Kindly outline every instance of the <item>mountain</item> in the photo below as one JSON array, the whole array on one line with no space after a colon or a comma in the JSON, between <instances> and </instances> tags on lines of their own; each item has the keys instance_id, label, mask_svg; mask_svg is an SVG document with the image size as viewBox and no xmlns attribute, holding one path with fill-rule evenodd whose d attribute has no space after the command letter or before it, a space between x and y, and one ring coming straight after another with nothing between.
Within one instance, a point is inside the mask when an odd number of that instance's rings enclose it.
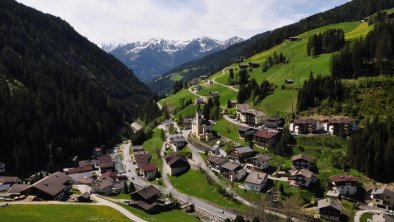
<instances>
[{"instance_id":1,"label":"mountain","mask_svg":"<svg viewBox=\"0 0 394 222\"><path fill-rule=\"evenodd\" d=\"M67 23L58 17L43 13L12 0L1 0L0 5L0 61L0 161L7 163L7 170L23 174L31 173L43 169L56 170L63 164L63 160L68 156L77 155L82 159L90 156L92 148L103 144L109 146L117 142L119 138L114 137L114 132L120 130L126 121L130 121L136 118L139 111L143 112L144 106L151 105L152 93L150 89L136 78L132 72L112 55L108 54L79 34ZM151 106L147 115L154 115L154 106Z\"/></svg>"},{"instance_id":2,"label":"mountain","mask_svg":"<svg viewBox=\"0 0 394 222\"><path fill-rule=\"evenodd\" d=\"M394 0L354 0L347 3L327 11L310 16L295 23L270 31L256 35L240 43L231 46L225 49L201 58L181 65L171 70L159 77L155 79L149 84L150 88L155 90L158 94L165 94L169 92L174 84L174 81L181 79L184 83L201 75L216 73L232 63L236 59L242 57L247 58L280 44L289 37L298 35L305 32L327 25L350 21L358 21L380 10L388 9L394 7Z\"/></svg>"},{"instance_id":3,"label":"mountain","mask_svg":"<svg viewBox=\"0 0 394 222\"><path fill-rule=\"evenodd\" d=\"M127 66L134 71L137 77L143 81L148 82L177 66L213 53L226 48L232 45L243 41L244 40L236 36L225 41L221 41L206 37L202 38L198 38L188 41L178 41L159 39L152 39L146 42L137 42L116 46L109 44L103 44L102 49L115 56Z\"/></svg>"}]
</instances>

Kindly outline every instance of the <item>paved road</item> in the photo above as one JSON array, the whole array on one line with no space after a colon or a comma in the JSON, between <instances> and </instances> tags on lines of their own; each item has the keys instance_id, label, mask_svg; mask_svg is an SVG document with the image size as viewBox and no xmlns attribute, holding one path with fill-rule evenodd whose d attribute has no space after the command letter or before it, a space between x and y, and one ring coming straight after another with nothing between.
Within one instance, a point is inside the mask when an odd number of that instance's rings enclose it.
<instances>
[{"instance_id":1,"label":"paved road","mask_svg":"<svg viewBox=\"0 0 394 222\"><path fill-rule=\"evenodd\" d=\"M360 210L356 212L354 218L354 222L360 222L360 220L361 216L365 213L383 213L384 211L385 210L380 210L374 209L376 210Z\"/></svg>"},{"instance_id":2,"label":"paved road","mask_svg":"<svg viewBox=\"0 0 394 222\"><path fill-rule=\"evenodd\" d=\"M248 124L242 123L239 122L231 118L227 115L223 115L223 118L227 121L234 124L239 126L251 128L255 129L259 129L257 127L249 126Z\"/></svg>"},{"instance_id":3,"label":"paved road","mask_svg":"<svg viewBox=\"0 0 394 222\"><path fill-rule=\"evenodd\" d=\"M223 69L223 74L220 75L215 77L212 79L214 83L221 86L226 87L236 92L238 92L238 89L234 88L231 86L225 85L220 83L216 81L216 78L225 74L225 72Z\"/></svg>"}]
</instances>

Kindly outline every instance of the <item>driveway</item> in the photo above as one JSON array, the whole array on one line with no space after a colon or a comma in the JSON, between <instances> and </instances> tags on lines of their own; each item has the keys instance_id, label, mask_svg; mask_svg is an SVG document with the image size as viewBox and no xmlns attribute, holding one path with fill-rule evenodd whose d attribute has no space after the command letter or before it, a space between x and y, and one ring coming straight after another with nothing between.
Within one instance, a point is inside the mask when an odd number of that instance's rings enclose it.
<instances>
[{"instance_id":1,"label":"driveway","mask_svg":"<svg viewBox=\"0 0 394 222\"><path fill-rule=\"evenodd\" d=\"M225 74L225 72L223 69L223 74L220 75L215 77L212 79L214 83L221 86L226 87L236 92L238 92L238 89L234 88L230 86L219 83L216 81L216 78Z\"/></svg>"},{"instance_id":2,"label":"driveway","mask_svg":"<svg viewBox=\"0 0 394 222\"><path fill-rule=\"evenodd\" d=\"M365 213L383 213L384 211L385 210L380 210L376 209L374 210L361 210L357 211L354 217L354 222L360 222L360 220L361 216Z\"/></svg>"}]
</instances>

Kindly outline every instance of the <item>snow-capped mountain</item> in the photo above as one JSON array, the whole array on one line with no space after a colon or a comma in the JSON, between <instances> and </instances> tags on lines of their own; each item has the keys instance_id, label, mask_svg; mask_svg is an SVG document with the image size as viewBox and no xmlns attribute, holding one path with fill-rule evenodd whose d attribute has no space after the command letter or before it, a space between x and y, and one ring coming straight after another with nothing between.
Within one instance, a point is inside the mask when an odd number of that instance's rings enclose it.
<instances>
[{"instance_id":1,"label":"snow-capped mountain","mask_svg":"<svg viewBox=\"0 0 394 222\"><path fill-rule=\"evenodd\" d=\"M186 41L179 41L160 39L151 39L146 42L135 42L117 46L109 44L103 44L102 49L113 55L134 71L136 76L143 81L148 82L177 66L182 64L202 57L226 48L232 45L244 41L240 37L235 37L222 41L206 37L202 37Z\"/></svg>"}]
</instances>

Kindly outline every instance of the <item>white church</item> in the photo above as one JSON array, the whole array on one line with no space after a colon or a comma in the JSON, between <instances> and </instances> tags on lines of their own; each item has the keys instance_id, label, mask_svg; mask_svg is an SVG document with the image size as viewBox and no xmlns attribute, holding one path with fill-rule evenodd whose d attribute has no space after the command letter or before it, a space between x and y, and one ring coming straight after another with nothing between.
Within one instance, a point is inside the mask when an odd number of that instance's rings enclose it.
<instances>
[{"instance_id":1,"label":"white church","mask_svg":"<svg viewBox=\"0 0 394 222\"><path fill-rule=\"evenodd\" d=\"M196 117L193 119L192 124L192 135L196 137L200 140L203 140L208 141L212 139L213 139L214 136L212 132L212 126L214 123L213 121L205 119L202 114L200 109L198 108L196 113Z\"/></svg>"}]
</instances>

